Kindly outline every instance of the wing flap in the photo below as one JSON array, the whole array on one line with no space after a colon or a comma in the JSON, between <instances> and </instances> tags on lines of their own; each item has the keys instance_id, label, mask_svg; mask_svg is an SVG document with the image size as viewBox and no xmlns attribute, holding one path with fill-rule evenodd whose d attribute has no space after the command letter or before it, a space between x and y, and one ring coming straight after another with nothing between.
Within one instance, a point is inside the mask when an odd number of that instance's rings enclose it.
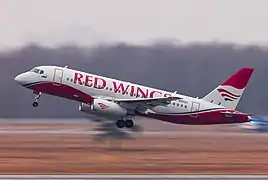
<instances>
[{"instance_id":1,"label":"wing flap","mask_svg":"<svg viewBox=\"0 0 268 180\"><path fill-rule=\"evenodd\" d=\"M174 96L176 97L162 97L152 98L134 99L120 99L114 100L120 103L125 103L130 104L136 108L138 109L145 110L150 109L156 106L162 105L163 106L170 104L171 102L172 101L180 99L183 99L180 97Z\"/></svg>"}]
</instances>

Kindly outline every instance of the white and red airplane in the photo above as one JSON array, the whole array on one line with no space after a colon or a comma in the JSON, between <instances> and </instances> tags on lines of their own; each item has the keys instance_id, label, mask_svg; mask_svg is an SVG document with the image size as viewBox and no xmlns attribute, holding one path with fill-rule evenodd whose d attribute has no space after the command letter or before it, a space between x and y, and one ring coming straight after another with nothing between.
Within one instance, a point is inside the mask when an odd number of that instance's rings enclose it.
<instances>
[{"instance_id":1,"label":"white and red airplane","mask_svg":"<svg viewBox=\"0 0 268 180\"><path fill-rule=\"evenodd\" d=\"M67 67L49 66L40 66L34 68L15 77L15 81L27 88L33 90L35 97L33 104L34 108L38 106L38 101L42 93L69 99L79 102L79 110L83 112L105 117L112 117L117 119L116 123L117 127L121 128L125 127L130 128L134 125L133 120L135 116L144 116L178 124L200 125L217 124L237 123L250 122L251 118L248 114L235 110L238 103L246 87L254 69L250 68L242 68L212 91L201 99L170 92L122 81L74 70Z\"/></svg>"}]
</instances>

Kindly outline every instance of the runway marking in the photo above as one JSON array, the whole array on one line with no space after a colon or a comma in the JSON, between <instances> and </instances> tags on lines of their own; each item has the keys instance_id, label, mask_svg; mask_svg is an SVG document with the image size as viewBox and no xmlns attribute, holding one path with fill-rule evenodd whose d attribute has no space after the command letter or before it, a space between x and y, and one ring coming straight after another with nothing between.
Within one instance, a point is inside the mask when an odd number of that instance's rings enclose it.
<instances>
[{"instance_id":1,"label":"runway marking","mask_svg":"<svg viewBox=\"0 0 268 180\"><path fill-rule=\"evenodd\" d=\"M81 175L0 175L0 179L46 179L61 180L66 179L70 180L74 179L78 180L87 179L159 179L157 180L164 179L215 179L219 180L224 179L248 179L246 180L253 179L267 179L268 175L174 175L164 174L138 175L132 175L108 174L104 175L98 174L85 174Z\"/></svg>"}]
</instances>

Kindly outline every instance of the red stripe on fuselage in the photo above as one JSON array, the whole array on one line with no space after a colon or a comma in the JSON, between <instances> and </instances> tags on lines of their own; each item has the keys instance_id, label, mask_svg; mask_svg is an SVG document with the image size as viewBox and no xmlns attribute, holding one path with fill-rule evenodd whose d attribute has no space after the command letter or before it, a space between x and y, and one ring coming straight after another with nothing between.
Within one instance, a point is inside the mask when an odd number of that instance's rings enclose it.
<instances>
[{"instance_id":1,"label":"red stripe on fuselage","mask_svg":"<svg viewBox=\"0 0 268 180\"><path fill-rule=\"evenodd\" d=\"M158 119L164 121L178 124L193 125L203 125L220 124L239 123L248 122L248 116L243 114L237 114L236 116L232 117L225 117L222 113L221 115L221 111L227 111L225 110L215 110L211 111L199 112L196 117L196 113L192 114L192 117L190 113L186 114L156 114L152 113L146 114L140 114L140 115L152 118Z\"/></svg>"},{"instance_id":2,"label":"red stripe on fuselage","mask_svg":"<svg viewBox=\"0 0 268 180\"><path fill-rule=\"evenodd\" d=\"M37 83L32 85L30 85L26 87L35 91L43 92L44 93L61 97L73 100L78 101L85 103L90 103L93 101L93 97L87 94L72 87L64 84L58 85L54 85L53 83L49 82L45 82L41 83Z\"/></svg>"}]
</instances>

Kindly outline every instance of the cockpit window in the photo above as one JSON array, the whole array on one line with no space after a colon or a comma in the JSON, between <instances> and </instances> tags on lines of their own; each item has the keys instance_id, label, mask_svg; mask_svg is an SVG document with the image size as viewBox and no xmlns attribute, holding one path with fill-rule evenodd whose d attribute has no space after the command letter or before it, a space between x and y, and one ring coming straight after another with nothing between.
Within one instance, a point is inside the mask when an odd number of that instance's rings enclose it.
<instances>
[{"instance_id":1,"label":"cockpit window","mask_svg":"<svg viewBox=\"0 0 268 180\"><path fill-rule=\"evenodd\" d=\"M45 72L42 70L37 68L33 68L33 69L29 71L32 72L39 74L43 74Z\"/></svg>"}]
</instances>

